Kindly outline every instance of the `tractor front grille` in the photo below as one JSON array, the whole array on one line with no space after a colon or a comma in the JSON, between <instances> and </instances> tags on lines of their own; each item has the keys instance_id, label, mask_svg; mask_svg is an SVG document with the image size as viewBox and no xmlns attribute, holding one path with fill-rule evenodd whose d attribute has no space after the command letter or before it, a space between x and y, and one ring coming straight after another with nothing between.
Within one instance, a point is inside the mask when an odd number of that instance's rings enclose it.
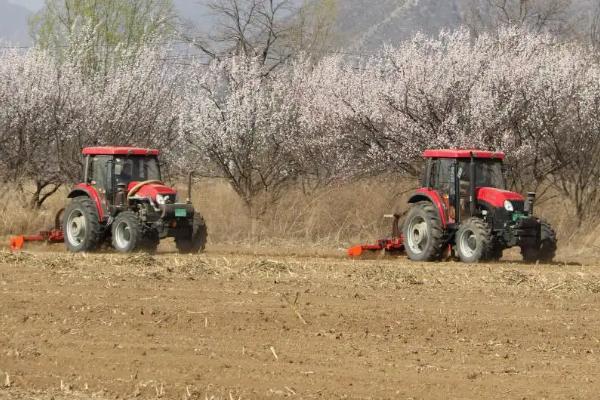
<instances>
[{"instance_id":1,"label":"tractor front grille","mask_svg":"<svg viewBox=\"0 0 600 400\"><path fill-rule=\"evenodd\" d=\"M513 203L514 211L519 212L524 212L524 201L520 201L514 200L516 201L511 201L512 205Z\"/></svg>"}]
</instances>

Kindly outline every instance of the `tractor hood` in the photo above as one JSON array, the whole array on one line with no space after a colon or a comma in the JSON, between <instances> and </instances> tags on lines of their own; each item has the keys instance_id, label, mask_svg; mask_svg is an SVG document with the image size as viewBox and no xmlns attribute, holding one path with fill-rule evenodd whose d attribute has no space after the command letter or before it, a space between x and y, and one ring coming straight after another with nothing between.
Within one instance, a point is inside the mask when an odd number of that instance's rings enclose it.
<instances>
[{"instance_id":1,"label":"tractor hood","mask_svg":"<svg viewBox=\"0 0 600 400\"><path fill-rule=\"evenodd\" d=\"M165 195L176 195L176 191L172 188L160 183L150 183L143 186L137 191L136 196L144 197L148 197L154 200L158 194ZM135 187L140 182L134 181L129 183L128 187L128 191Z\"/></svg>"},{"instance_id":2,"label":"tractor hood","mask_svg":"<svg viewBox=\"0 0 600 400\"><path fill-rule=\"evenodd\" d=\"M506 200L511 201L525 201L522 195L518 193L500 189L496 188L486 187L476 188L476 196L478 201L482 201L487 203L494 207L504 207L504 203Z\"/></svg>"}]
</instances>

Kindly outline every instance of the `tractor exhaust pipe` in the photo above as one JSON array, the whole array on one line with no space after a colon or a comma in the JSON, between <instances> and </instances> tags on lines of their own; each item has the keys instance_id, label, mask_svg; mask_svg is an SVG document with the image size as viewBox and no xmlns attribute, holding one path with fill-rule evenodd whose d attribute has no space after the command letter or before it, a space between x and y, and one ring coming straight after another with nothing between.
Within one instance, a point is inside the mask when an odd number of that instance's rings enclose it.
<instances>
[{"instance_id":1,"label":"tractor exhaust pipe","mask_svg":"<svg viewBox=\"0 0 600 400\"><path fill-rule=\"evenodd\" d=\"M187 196L186 203L191 204L192 202L192 185L193 171L190 171L188 175L188 179Z\"/></svg>"},{"instance_id":2,"label":"tractor exhaust pipe","mask_svg":"<svg viewBox=\"0 0 600 400\"><path fill-rule=\"evenodd\" d=\"M528 192L527 195L527 199L524 206L524 211L528 213L529 215L533 215L534 209L534 204L536 196L536 192Z\"/></svg>"}]
</instances>

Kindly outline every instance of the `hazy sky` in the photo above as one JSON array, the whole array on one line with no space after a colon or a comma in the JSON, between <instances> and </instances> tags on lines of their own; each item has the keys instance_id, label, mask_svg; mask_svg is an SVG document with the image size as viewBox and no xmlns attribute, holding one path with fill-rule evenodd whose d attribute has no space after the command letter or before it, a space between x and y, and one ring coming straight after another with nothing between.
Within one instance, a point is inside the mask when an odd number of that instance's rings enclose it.
<instances>
[{"instance_id":1,"label":"hazy sky","mask_svg":"<svg viewBox=\"0 0 600 400\"><path fill-rule=\"evenodd\" d=\"M46 0L0 0L0 43L5 42L17 45L31 45L31 39L29 33L28 18L29 14L39 11L43 6ZM204 5L207 0L172 0L180 16L186 20L191 21L200 29L210 27L213 20L210 14Z\"/></svg>"},{"instance_id":2,"label":"hazy sky","mask_svg":"<svg viewBox=\"0 0 600 400\"><path fill-rule=\"evenodd\" d=\"M43 5L44 4L44 0L9 0L9 2L15 4L20 5L27 8L32 11L36 11L40 9Z\"/></svg>"}]
</instances>

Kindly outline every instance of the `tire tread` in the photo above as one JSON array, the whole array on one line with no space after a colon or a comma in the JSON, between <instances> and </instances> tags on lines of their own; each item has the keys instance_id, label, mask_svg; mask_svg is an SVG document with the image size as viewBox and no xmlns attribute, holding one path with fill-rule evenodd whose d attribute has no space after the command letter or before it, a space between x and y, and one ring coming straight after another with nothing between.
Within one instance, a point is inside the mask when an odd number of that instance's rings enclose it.
<instances>
[{"instance_id":1,"label":"tire tread","mask_svg":"<svg viewBox=\"0 0 600 400\"><path fill-rule=\"evenodd\" d=\"M403 232L406 241L406 232L407 226L413 215L421 211L425 213L429 221L430 232L429 232L432 243L427 252L417 259L413 259L407 250L407 254L410 258L416 261L439 261L442 256L444 245L446 242L446 233L443 227L439 213L436 207L430 201L422 201L414 204L409 211L405 221ZM405 249L409 247L406 244Z\"/></svg>"},{"instance_id":2,"label":"tire tread","mask_svg":"<svg viewBox=\"0 0 600 400\"><path fill-rule=\"evenodd\" d=\"M67 249L73 252L87 252L96 250L101 242L102 234L102 227L99 220L99 216L96 203L86 196L80 196L72 199L70 203L66 208L64 213L63 230L65 233L65 242ZM71 212L75 207L79 207L82 212L86 215L86 229L89 229L89 234L87 239L81 249L73 249L68 240L66 234L66 221Z\"/></svg>"}]
</instances>

